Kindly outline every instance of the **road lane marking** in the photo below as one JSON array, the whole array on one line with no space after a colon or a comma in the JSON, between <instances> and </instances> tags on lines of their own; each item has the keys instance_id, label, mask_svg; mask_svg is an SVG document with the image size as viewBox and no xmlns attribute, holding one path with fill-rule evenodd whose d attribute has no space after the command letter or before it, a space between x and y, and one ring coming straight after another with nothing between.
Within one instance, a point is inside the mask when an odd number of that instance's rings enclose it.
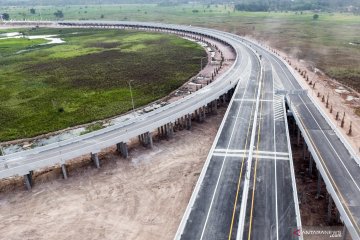
<instances>
[{"instance_id":1,"label":"road lane marking","mask_svg":"<svg viewBox=\"0 0 360 240\"><path fill-rule=\"evenodd\" d=\"M224 152L239 153L245 153L249 152L249 151L245 149L245 150L230 149L226 150L228 149L214 149L214 152L221 152L219 153Z\"/></svg>"},{"instance_id":2,"label":"road lane marking","mask_svg":"<svg viewBox=\"0 0 360 240\"><path fill-rule=\"evenodd\" d=\"M253 156L259 158L259 159L270 160L281 160L288 161L291 159L287 156L288 157L280 156L273 156L263 155L255 153ZM212 156L227 157L234 157L241 158L245 156L246 158L247 154L227 153L229 154L223 153L213 153Z\"/></svg>"},{"instance_id":3,"label":"road lane marking","mask_svg":"<svg viewBox=\"0 0 360 240\"><path fill-rule=\"evenodd\" d=\"M247 153L250 151L246 149L245 150L229 149L228 150L224 149L214 149L214 152L218 152L220 153L224 152L237 153ZM288 152L284 152L268 151L258 151L257 153L263 154L266 155L277 155L288 156L289 154Z\"/></svg>"},{"instance_id":4,"label":"road lane marking","mask_svg":"<svg viewBox=\"0 0 360 240\"><path fill-rule=\"evenodd\" d=\"M257 166L258 162L258 158L256 155L254 169L253 186L252 197L250 215L249 229L248 236L248 240L252 239L251 238L252 224L253 211L254 207L255 195L256 184ZM263 106L263 102L261 102L260 113L260 118L258 126L257 140L256 153L259 151L260 139L260 135L261 131L262 123L263 122L261 117L262 115ZM262 98L264 94L264 90L262 93Z\"/></svg>"},{"instance_id":5,"label":"road lane marking","mask_svg":"<svg viewBox=\"0 0 360 240\"><path fill-rule=\"evenodd\" d=\"M339 159L346 171L350 177L351 179L354 183L358 190L360 191L360 188L355 181L355 180L344 163L328 138L324 132L321 128L318 122L315 118L311 111L309 109L307 105L304 100L303 100L301 96L299 96L300 100L301 100L308 111L312 117L316 124L319 128L321 132L324 136L331 148L336 155L338 159Z\"/></svg>"},{"instance_id":6,"label":"road lane marking","mask_svg":"<svg viewBox=\"0 0 360 240\"><path fill-rule=\"evenodd\" d=\"M277 150L276 141L275 135L276 137L276 120L281 119L286 117L285 113L284 115L283 103L282 101L280 107L277 102L273 102L273 120L274 122L273 129L274 143L273 141L274 147L275 154ZM278 240L279 238L279 230L278 211L278 206L277 189L278 191L277 182L277 158L276 160L277 155L276 153L275 155L274 168L275 188L275 207L276 227L276 239ZM273 99L277 99L281 98L283 102L283 98L282 96L275 95L275 84L277 84L277 88L279 83L274 79L274 75L272 74L273 86ZM281 115L275 111L279 110L277 109L281 109L282 111ZM272 73L274 72L274 69L272 63L271 65ZM290 160L290 156L288 159Z\"/></svg>"},{"instance_id":7,"label":"road lane marking","mask_svg":"<svg viewBox=\"0 0 360 240\"><path fill-rule=\"evenodd\" d=\"M347 209L350 216L353 221L354 224L355 222L355 226L359 232L360 230L360 229L358 225L346 203L346 201L342 195L329 170L319 150L315 144L310 134L306 128L304 127L306 126L303 121L301 117L299 117L299 121L300 119L302 126L303 124L303 129L304 129L311 142L314 149L316 151L319 158L322 162L324 167L324 169L328 174L329 177L337 191L342 201L341 201L345 207Z\"/></svg>"},{"instance_id":8,"label":"road lane marking","mask_svg":"<svg viewBox=\"0 0 360 240\"><path fill-rule=\"evenodd\" d=\"M244 187L243 189L241 205L239 217L239 222L238 226L236 239L242 239L245 221L246 207L249 189L249 178L248 174L250 174L251 170L252 161L256 135L256 127L258 119L259 103L261 102L257 101L256 104L255 114L252 127L251 139L250 146L250 150L248 159L247 164L247 168L245 173L246 177L244 183ZM260 62L260 78L258 90L257 95L257 99L260 100L262 86L263 74L263 69Z\"/></svg>"},{"instance_id":9,"label":"road lane marking","mask_svg":"<svg viewBox=\"0 0 360 240\"><path fill-rule=\"evenodd\" d=\"M258 100L256 99L244 99L244 100L237 98L235 98L234 101L242 101L255 102ZM273 102L277 100L274 100L270 99L272 100L268 99L265 99L261 100L258 101L262 102Z\"/></svg>"},{"instance_id":10,"label":"road lane marking","mask_svg":"<svg viewBox=\"0 0 360 240\"><path fill-rule=\"evenodd\" d=\"M228 240L231 240L232 232L236 210L237 203L240 190L242 176L243 168L245 160L246 155L244 154L243 154L241 166L241 169L239 175L238 181L236 194L234 202L232 217L229 232ZM253 116L253 112L254 104L253 102L251 110L251 114L248 126L246 137L245 146L244 144L245 151L243 150L241 151L248 152L248 150L246 149L251 126L251 120ZM255 90L254 95L255 97L256 92Z\"/></svg>"},{"instance_id":11,"label":"road lane marking","mask_svg":"<svg viewBox=\"0 0 360 240\"><path fill-rule=\"evenodd\" d=\"M209 208L205 221L200 238L200 240L202 240L204 236L207 224L212 208L212 207L215 197L220 180L226 160L226 156L225 155L220 171L219 176L218 176L214 191L212 196ZM235 131L235 127L237 122L239 118L238 117L240 113L240 111L243 105L243 102L241 102L237 112L235 121L234 126L231 133L227 148L229 148L231 143L232 138ZM250 80L250 79L250 77L246 83L245 89L243 93L243 99L248 88Z\"/></svg>"},{"instance_id":12,"label":"road lane marking","mask_svg":"<svg viewBox=\"0 0 360 240\"><path fill-rule=\"evenodd\" d=\"M324 167L325 167L327 172L328 172L328 176L329 176L333 184L337 190L339 194L343 204L347 210L349 215L353 222L354 226L358 232L360 232L360 228L357 222L354 218L350 210L347 205L346 201L342 195L330 172L325 163L325 161L322 157L317 147L308 131L307 132L306 126L300 116L299 119L304 127L303 127L307 134L314 148L322 162ZM279 66L280 68L283 72L289 83L296 89L295 85L293 83L289 78L280 64L274 56L271 56ZM292 76L295 80L297 84L299 84L294 76ZM311 113L309 109L307 110ZM323 130L319 129L323 132L324 134ZM289 72L291 74L290 69ZM302 99L300 95L299 97ZM337 154L336 150L335 153ZM301 85L300 88L302 88ZM306 104L305 105L307 108Z\"/></svg>"}]
</instances>

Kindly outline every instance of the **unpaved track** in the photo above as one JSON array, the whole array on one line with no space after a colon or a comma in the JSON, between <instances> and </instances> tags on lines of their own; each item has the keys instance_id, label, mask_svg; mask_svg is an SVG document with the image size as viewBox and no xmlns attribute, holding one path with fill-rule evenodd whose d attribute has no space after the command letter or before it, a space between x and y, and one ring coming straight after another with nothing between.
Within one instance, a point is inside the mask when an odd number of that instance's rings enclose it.
<instances>
[{"instance_id":1,"label":"unpaved track","mask_svg":"<svg viewBox=\"0 0 360 240\"><path fill-rule=\"evenodd\" d=\"M0 181L0 239L61 239L134 239L147 240L172 239L174 236L195 184L221 121L225 108L221 108L218 115L211 116L202 124L194 124L192 131L183 130L175 133L174 139L157 141L153 150L148 150L140 146L135 146L130 151L131 160L124 160L112 149L101 157L102 168L98 170L92 167L91 163L86 159L69 169L69 180L62 180L59 169L51 171L35 178L35 186L31 192L24 191L20 181Z\"/></svg>"}]
</instances>

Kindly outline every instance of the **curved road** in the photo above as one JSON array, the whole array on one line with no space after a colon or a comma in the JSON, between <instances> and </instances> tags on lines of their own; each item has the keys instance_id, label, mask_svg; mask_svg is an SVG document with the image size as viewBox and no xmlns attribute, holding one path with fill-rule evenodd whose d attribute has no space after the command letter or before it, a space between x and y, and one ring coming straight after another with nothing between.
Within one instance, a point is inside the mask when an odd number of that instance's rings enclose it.
<instances>
[{"instance_id":1,"label":"curved road","mask_svg":"<svg viewBox=\"0 0 360 240\"><path fill-rule=\"evenodd\" d=\"M220 166L211 168L209 162L205 165L193 196L179 229L177 237L185 236L184 230L201 185L208 169L213 169L213 175L209 179L215 179L215 188L203 187L211 197L208 205L202 211L200 219L202 226L195 239L226 239L229 234L215 231L207 224L213 220L218 223L226 223L221 221L222 211L228 207L220 203L223 196L216 191L226 185L218 184L223 178L232 182L231 171L225 171L229 178L223 176L218 172L223 172L224 166L232 169L231 165L225 165L224 161L232 163L228 154L231 149L238 155L244 156L245 168L238 164L234 168L238 170L245 180L238 184L240 190L229 193L238 196L238 201L230 225L230 239L263 239L271 230L271 239L288 239L282 237L278 225L279 218L268 219L263 223L263 215L254 208L254 204L268 199L261 197L264 192L273 199L274 192L265 185L255 188L259 177L275 176L274 180L277 185L282 178L276 170L283 171L275 165L274 172L266 173L266 163L261 163L258 159L273 159L273 156L265 156L269 151L279 155L278 159L284 158L280 154L290 154L292 150L278 144L284 150L274 149L278 145L274 140L277 136L276 121L279 117L275 104L282 97L269 90L268 82L272 80L282 84L279 89L286 92L286 99L312 154L330 193L353 239L360 239L360 171L353 152L324 115L308 93L301 92L302 88L294 76L288 65L276 56L255 43L235 35L215 30L195 27L150 23L128 22L59 22L58 24L67 26L120 28L129 27L202 35L224 42L233 48L237 56L231 68L216 81L204 88L180 100L130 121L63 142L0 157L0 179L16 175L24 175L36 169L57 164L62 164L71 159L86 154L98 152L102 149L153 130L197 110L223 95L239 83L226 117L236 119L226 126L225 119L221 128L226 130L223 137L218 134L217 139L221 146L213 146L212 153L216 159L220 157ZM270 229L263 233L257 232L250 234L251 230L267 223ZM254 51L262 54L263 60L259 61ZM233 218L238 219L237 226L233 227ZM183 239L194 239L194 235L191 234ZM281 126L279 131L287 130L287 126ZM288 172L293 170L291 165L286 167ZM210 211L214 206L215 212L214 216ZM286 222L286 218L279 221ZM227 220L230 214L226 214ZM277 208L275 215L279 212ZM269 131L272 135L268 136Z\"/></svg>"}]
</instances>

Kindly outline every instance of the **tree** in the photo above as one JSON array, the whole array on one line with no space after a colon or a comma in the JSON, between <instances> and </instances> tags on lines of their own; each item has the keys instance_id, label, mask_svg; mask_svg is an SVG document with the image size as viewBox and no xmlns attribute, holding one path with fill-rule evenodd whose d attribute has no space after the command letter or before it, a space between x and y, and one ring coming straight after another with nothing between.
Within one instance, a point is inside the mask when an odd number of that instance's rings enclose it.
<instances>
[{"instance_id":1,"label":"tree","mask_svg":"<svg viewBox=\"0 0 360 240\"><path fill-rule=\"evenodd\" d=\"M37 11L33 8L31 8L30 11L31 14L35 14L36 12Z\"/></svg>"},{"instance_id":2,"label":"tree","mask_svg":"<svg viewBox=\"0 0 360 240\"><path fill-rule=\"evenodd\" d=\"M57 10L54 14L56 18L63 18L64 16L63 12L61 10Z\"/></svg>"},{"instance_id":3,"label":"tree","mask_svg":"<svg viewBox=\"0 0 360 240\"><path fill-rule=\"evenodd\" d=\"M3 20L9 20L10 19L10 15L8 13L4 13L2 14L1 15Z\"/></svg>"},{"instance_id":4,"label":"tree","mask_svg":"<svg viewBox=\"0 0 360 240\"><path fill-rule=\"evenodd\" d=\"M319 15L318 14L314 14L313 16L313 20L317 20L319 17Z\"/></svg>"},{"instance_id":5,"label":"tree","mask_svg":"<svg viewBox=\"0 0 360 240\"><path fill-rule=\"evenodd\" d=\"M104 14L103 13L100 17L102 20L104 18Z\"/></svg>"}]
</instances>

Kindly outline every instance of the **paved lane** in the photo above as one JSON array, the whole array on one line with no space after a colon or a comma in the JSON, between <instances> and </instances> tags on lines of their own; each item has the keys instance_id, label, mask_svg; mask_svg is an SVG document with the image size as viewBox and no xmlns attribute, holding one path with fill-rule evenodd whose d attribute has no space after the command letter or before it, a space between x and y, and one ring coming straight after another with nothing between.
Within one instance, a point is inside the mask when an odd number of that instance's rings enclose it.
<instances>
[{"instance_id":1,"label":"paved lane","mask_svg":"<svg viewBox=\"0 0 360 240\"><path fill-rule=\"evenodd\" d=\"M210 163L205 171L205 177L200 187L196 200L193 205L185 226L181 239L227 239L229 235L235 232L237 225L236 221L240 207L240 198L236 198L236 194L241 194L242 188L242 182L245 172L245 157L250 145L249 139L252 127L253 119L258 91L260 74L260 65L258 60L254 54L251 54L252 71L249 79L242 79L239 83L234 94L235 101L231 101L226 117L218 134L218 139L209 155L210 159Z\"/></svg>"},{"instance_id":2,"label":"paved lane","mask_svg":"<svg viewBox=\"0 0 360 240\"><path fill-rule=\"evenodd\" d=\"M293 239L292 229L296 229L299 224L296 217L295 195L292 193L296 190L292 183L290 157L290 151L287 144L289 140L286 132L287 126L285 120L284 98L274 93L283 87L278 77L273 72L273 67L271 63L268 59L264 58L264 70L265 68L264 86L257 130L256 149L254 158L254 162L251 173L248 201L246 205L246 211L245 226L242 235L243 239Z\"/></svg>"}]
</instances>

